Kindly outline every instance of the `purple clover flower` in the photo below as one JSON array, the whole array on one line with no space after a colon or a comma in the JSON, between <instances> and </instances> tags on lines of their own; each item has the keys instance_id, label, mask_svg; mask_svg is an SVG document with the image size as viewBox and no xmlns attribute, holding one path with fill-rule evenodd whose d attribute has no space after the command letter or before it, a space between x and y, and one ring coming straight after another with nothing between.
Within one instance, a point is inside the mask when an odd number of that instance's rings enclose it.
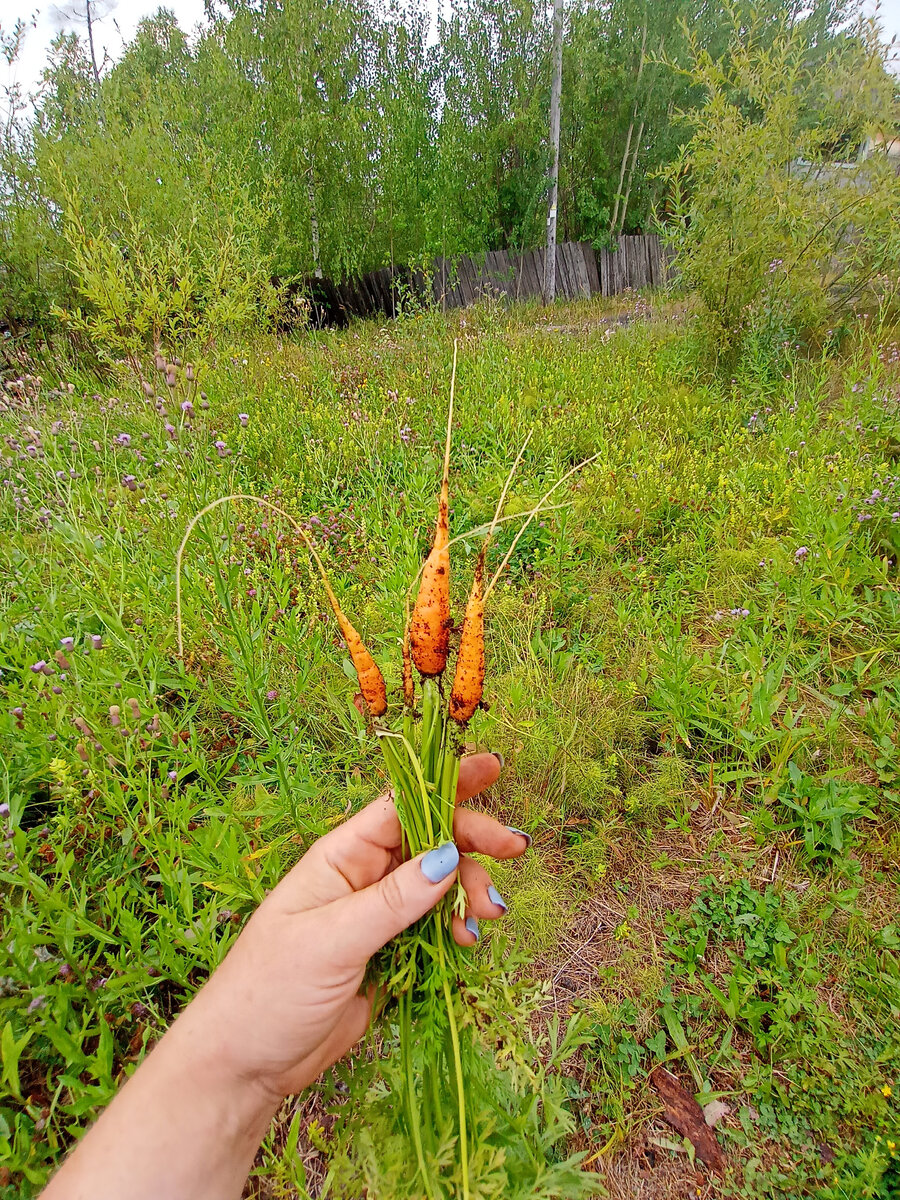
<instances>
[{"instance_id":1,"label":"purple clover flower","mask_svg":"<svg viewBox=\"0 0 900 1200\"><path fill-rule=\"evenodd\" d=\"M249 421L249 414L245 413L239 413L238 418L242 427L246 427Z\"/></svg>"},{"instance_id":2,"label":"purple clover flower","mask_svg":"<svg viewBox=\"0 0 900 1200\"><path fill-rule=\"evenodd\" d=\"M194 406L191 400L186 400L181 403L181 409L189 418L194 412Z\"/></svg>"},{"instance_id":3,"label":"purple clover flower","mask_svg":"<svg viewBox=\"0 0 900 1200\"><path fill-rule=\"evenodd\" d=\"M117 445L125 447L129 446L131 441L131 436L127 433L122 432L117 435L114 440Z\"/></svg>"},{"instance_id":4,"label":"purple clover flower","mask_svg":"<svg viewBox=\"0 0 900 1200\"><path fill-rule=\"evenodd\" d=\"M48 665L45 660L37 660L39 661L31 665L30 670L37 675L43 673L44 668Z\"/></svg>"},{"instance_id":5,"label":"purple clover flower","mask_svg":"<svg viewBox=\"0 0 900 1200\"><path fill-rule=\"evenodd\" d=\"M809 549L805 546L801 546L795 551L794 555L795 561L803 561L809 554Z\"/></svg>"}]
</instances>

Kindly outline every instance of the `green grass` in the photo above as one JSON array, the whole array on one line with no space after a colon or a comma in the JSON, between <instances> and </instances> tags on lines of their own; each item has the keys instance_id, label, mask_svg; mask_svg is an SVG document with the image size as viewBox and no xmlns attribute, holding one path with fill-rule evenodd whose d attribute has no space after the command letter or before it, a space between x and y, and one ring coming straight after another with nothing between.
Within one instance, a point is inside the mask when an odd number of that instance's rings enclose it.
<instances>
[{"instance_id":1,"label":"green grass","mask_svg":"<svg viewBox=\"0 0 900 1200\"><path fill-rule=\"evenodd\" d=\"M624 1195L640 1162L662 1196L681 1196L692 1169L679 1137L661 1122L647 1072L664 1059L703 1100L720 1095L732 1111L717 1128L730 1168L717 1196L900 1196L900 1038L900 750L900 597L897 590L900 428L897 369L885 365L891 332L870 332L839 358L796 358L787 377L756 361L734 380L711 379L698 367L691 324L642 321L609 334L593 304L574 308L565 330L547 331L540 310L481 307L451 320L432 313L391 325L218 347L198 374L210 408L182 382L165 420L124 375L97 379L60 361L41 364L42 381L6 389L0 507L0 709L3 903L0 961L0 1193L27 1197L228 948L250 910L308 844L382 786L378 751L355 707L344 652L298 538L287 523L247 503L218 507L199 528L184 560L186 664L176 657L173 561L188 520L207 502L234 491L266 496L305 524L321 547L344 609L359 623L397 696L404 594L425 552L435 505L453 336L461 337L450 517L456 544L455 613L460 614L482 526L522 440L533 430L511 502L521 512L580 458L600 456L519 545L489 611L487 709L472 722L471 743L504 752L508 768L484 805L535 836L529 862L497 873L512 902L506 925L542 976L559 971L553 951L596 911L602 932L581 952L578 985L561 1011L580 1010L589 1036L570 1075L575 1148L588 1149L600 1194ZM277 1137L260 1162L259 1194L298 1195L304 1170L288 1168ZM491 554L498 563L514 533L508 524ZM342 1144L336 1130L320 1143L319 1160ZM186 424L179 402L192 394L196 414ZM648 1135L656 1139L654 1169L643 1159Z\"/></svg>"}]
</instances>

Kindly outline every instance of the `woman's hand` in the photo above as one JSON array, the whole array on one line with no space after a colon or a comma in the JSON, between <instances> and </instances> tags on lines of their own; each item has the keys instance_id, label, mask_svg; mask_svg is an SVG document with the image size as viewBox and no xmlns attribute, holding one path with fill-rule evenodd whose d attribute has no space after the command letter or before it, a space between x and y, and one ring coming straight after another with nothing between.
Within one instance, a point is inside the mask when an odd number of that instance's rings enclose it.
<instances>
[{"instance_id":1,"label":"woman's hand","mask_svg":"<svg viewBox=\"0 0 900 1200\"><path fill-rule=\"evenodd\" d=\"M475 811L459 808L454 819L454 841L407 862L401 860L401 828L392 800L382 797L317 842L259 907L223 962L61 1168L44 1193L46 1200L151 1200L198 1200L239 1196L253 1157L283 1096L309 1084L365 1034L373 998L359 993L368 959L394 936L431 909L460 876L469 902L465 919L454 917L454 937L463 946L477 941L477 918L498 918L506 909L484 869L466 854L473 851L504 859L522 855L530 844L527 836ZM496 756L481 754L462 760L457 799L463 802L494 782L500 770Z\"/></svg>"},{"instance_id":2,"label":"woman's hand","mask_svg":"<svg viewBox=\"0 0 900 1200\"><path fill-rule=\"evenodd\" d=\"M455 842L406 862L401 861L401 827L392 799L383 796L316 842L260 906L215 974L181 1018L198 1041L214 1039L213 1051L224 1068L278 1100L308 1085L362 1037L370 1020L372 997L358 994L369 958L399 932L429 911L453 885L458 871L469 901L465 920L454 917L454 935L459 944L472 945L477 939L477 918L500 918L506 909L484 868L466 855L473 851L507 860L525 852L529 840L483 814L460 807L454 821ZM501 769L495 755L481 754L462 760L457 798L463 802L494 782Z\"/></svg>"}]
</instances>

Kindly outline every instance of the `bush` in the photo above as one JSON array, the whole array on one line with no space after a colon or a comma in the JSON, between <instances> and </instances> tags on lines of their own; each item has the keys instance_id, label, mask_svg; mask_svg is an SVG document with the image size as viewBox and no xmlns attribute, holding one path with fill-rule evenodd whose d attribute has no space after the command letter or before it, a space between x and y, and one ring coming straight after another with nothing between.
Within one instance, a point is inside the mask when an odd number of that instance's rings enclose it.
<instances>
[{"instance_id":1,"label":"bush","mask_svg":"<svg viewBox=\"0 0 900 1200\"><path fill-rule=\"evenodd\" d=\"M900 247L894 215L900 202L900 181L892 163L884 153L861 159L858 150L872 132L894 128L896 111L895 83L885 69L884 50L872 25L847 35L823 55L811 48L802 26L783 27L773 39L759 26L736 33L729 55L716 61L694 41L691 77L706 90L707 102L696 115L693 135L668 174L673 193L673 236L681 277L702 299L707 340L715 359L730 367L742 354L751 356L757 374L762 361L774 372L783 372L786 346L798 337L815 338L879 295Z\"/></svg>"}]
</instances>

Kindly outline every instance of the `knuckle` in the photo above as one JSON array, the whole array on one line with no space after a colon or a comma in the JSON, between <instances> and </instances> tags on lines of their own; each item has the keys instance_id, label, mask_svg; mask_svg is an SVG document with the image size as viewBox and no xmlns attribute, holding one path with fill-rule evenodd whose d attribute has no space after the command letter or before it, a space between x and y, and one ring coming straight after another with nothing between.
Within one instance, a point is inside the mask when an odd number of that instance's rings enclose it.
<instances>
[{"instance_id":1,"label":"knuckle","mask_svg":"<svg viewBox=\"0 0 900 1200\"><path fill-rule=\"evenodd\" d=\"M384 903L391 913L399 917L404 915L405 907L404 894L395 872L391 872L380 881L381 894Z\"/></svg>"}]
</instances>

